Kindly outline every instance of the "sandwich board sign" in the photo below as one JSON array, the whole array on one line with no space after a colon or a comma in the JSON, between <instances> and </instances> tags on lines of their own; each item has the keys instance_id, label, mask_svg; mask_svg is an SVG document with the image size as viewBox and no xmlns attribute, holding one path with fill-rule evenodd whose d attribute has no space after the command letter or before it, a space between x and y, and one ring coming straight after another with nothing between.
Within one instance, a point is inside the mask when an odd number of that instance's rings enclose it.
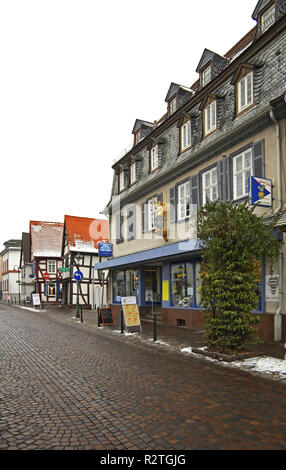
<instances>
[{"instance_id":1,"label":"sandwich board sign","mask_svg":"<svg viewBox=\"0 0 286 470\"><path fill-rule=\"evenodd\" d=\"M40 297L39 294L32 294L33 305L36 306L37 306L41 305L40 301Z\"/></svg>"},{"instance_id":2,"label":"sandwich board sign","mask_svg":"<svg viewBox=\"0 0 286 470\"><path fill-rule=\"evenodd\" d=\"M135 296L130 296L132 297L122 297L121 299L124 318L126 329L129 332L137 332L142 331L140 319L139 311Z\"/></svg>"}]
</instances>

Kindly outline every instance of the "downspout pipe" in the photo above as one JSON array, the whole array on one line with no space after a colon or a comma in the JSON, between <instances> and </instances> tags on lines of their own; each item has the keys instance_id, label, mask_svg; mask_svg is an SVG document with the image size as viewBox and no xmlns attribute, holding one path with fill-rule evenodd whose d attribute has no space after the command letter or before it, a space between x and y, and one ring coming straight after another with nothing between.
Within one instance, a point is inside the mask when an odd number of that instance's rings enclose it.
<instances>
[{"instance_id":1,"label":"downspout pipe","mask_svg":"<svg viewBox=\"0 0 286 470\"><path fill-rule=\"evenodd\" d=\"M282 200L281 177L281 143L280 128L279 123L274 114L273 107L270 110L270 117L275 126L276 134L276 155L277 177L277 185L278 201L278 205L274 213L276 214L280 212L282 208ZM282 280L283 276L283 257L282 248L281 246L279 257L279 304L274 316L274 342L281 342L282 338L282 317L281 315L282 307L283 291L282 293L283 284Z\"/></svg>"}]
</instances>

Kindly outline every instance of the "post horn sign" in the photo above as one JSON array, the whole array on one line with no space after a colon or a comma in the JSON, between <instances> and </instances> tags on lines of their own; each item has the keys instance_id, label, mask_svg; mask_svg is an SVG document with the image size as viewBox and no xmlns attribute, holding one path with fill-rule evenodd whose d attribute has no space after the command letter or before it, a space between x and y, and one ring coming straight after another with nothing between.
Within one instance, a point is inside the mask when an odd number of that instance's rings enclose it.
<instances>
[{"instance_id":1,"label":"post horn sign","mask_svg":"<svg viewBox=\"0 0 286 470\"><path fill-rule=\"evenodd\" d=\"M256 204L262 206L268 207L272 207L272 181L269 179L259 178L253 176L249 178L249 193L251 204L252 205Z\"/></svg>"}]
</instances>

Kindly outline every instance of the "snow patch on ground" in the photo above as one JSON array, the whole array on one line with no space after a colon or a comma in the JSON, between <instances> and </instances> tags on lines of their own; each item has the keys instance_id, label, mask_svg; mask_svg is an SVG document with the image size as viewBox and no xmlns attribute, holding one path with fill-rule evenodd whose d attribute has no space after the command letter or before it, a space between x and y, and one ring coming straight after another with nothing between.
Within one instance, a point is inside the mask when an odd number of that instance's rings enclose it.
<instances>
[{"instance_id":1,"label":"snow patch on ground","mask_svg":"<svg viewBox=\"0 0 286 470\"><path fill-rule=\"evenodd\" d=\"M41 312L46 312L46 310L38 309L26 307L21 306L13 304L14 307L16 307L27 310L34 312L43 313Z\"/></svg>"}]
</instances>

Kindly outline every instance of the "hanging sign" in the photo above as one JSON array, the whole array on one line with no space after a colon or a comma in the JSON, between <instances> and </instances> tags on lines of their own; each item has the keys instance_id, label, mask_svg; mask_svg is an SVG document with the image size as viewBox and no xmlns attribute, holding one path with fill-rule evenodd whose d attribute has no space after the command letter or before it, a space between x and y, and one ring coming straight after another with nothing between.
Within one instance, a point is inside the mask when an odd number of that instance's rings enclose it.
<instances>
[{"instance_id":1,"label":"hanging sign","mask_svg":"<svg viewBox=\"0 0 286 470\"><path fill-rule=\"evenodd\" d=\"M265 278L265 298L266 302L278 302L279 300L279 275L266 275Z\"/></svg>"},{"instance_id":2,"label":"hanging sign","mask_svg":"<svg viewBox=\"0 0 286 470\"><path fill-rule=\"evenodd\" d=\"M251 205L257 204L261 206L272 207L272 181L269 179L259 178L253 176L249 178L249 194Z\"/></svg>"},{"instance_id":3,"label":"hanging sign","mask_svg":"<svg viewBox=\"0 0 286 470\"><path fill-rule=\"evenodd\" d=\"M130 297L122 297L122 306L124 317L125 324L127 331L131 332L135 332L142 331L138 306L136 303L136 298L137 297L134 296Z\"/></svg>"}]
</instances>

